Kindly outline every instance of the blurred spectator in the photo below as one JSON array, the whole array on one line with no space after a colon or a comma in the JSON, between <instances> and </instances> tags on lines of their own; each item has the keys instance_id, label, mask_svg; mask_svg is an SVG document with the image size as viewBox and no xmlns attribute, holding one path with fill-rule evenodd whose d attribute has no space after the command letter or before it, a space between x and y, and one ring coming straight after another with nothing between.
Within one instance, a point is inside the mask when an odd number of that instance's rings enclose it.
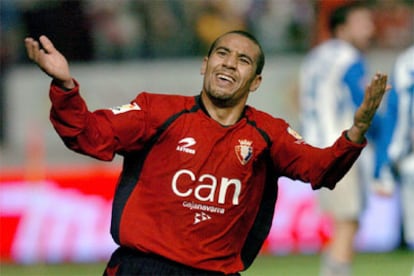
<instances>
[{"instance_id":1,"label":"blurred spectator","mask_svg":"<svg viewBox=\"0 0 414 276\"><path fill-rule=\"evenodd\" d=\"M119 0L109 0L104 2L97 0L88 0L89 12L93 28L93 36L95 43L95 49L98 59L127 60L141 58L174 57L188 55L194 55L195 43L194 33L191 28L191 13L192 13L190 0L176 0L164 1L158 0L154 1L138 0L121 1Z\"/></svg>"},{"instance_id":2,"label":"blurred spectator","mask_svg":"<svg viewBox=\"0 0 414 276\"><path fill-rule=\"evenodd\" d=\"M414 40L414 1L401 1L379 0L374 11L375 15L374 17L377 29L377 35L376 44L381 48L394 48L400 49L408 47Z\"/></svg>"},{"instance_id":3,"label":"blurred spectator","mask_svg":"<svg viewBox=\"0 0 414 276\"><path fill-rule=\"evenodd\" d=\"M312 1L303 0L285 1L259 0L252 1L247 12L247 23L250 30L257 35L265 51L269 53L273 53L283 51L303 51L309 47L310 26L314 19L314 15Z\"/></svg>"},{"instance_id":4,"label":"blurred spectator","mask_svg":"<svg viewBox=\"0 0 414 276\"><path fill-rule=\"evenodd\" d=\"M208 48L214 40L215 38L228 31L235 30L242 30L246 29L246 23L242 14L238 12L239 10L235 8L239 2L231 1L226 1L214 0L206 1L204 0L201 5L200 9L201 11L195 23L197 36L200 41L202 53L206 53Z\"/></svg>"},{"instance_id":5,"label":"blurred spectator","mask_svg":"<svg viewBox=\"0 0 414 276\"><path fill-rule=\"evenodd\" d=\"M303 0L296 0L294 1L289 1L289 3L292 3L292 12L291 19L288 26L287 33L287 40L288 42L286 50L301 51L308 49L310 45L309 43L311 35L311 27L310 27L314 17L313 10L313 6L311 1Z\"/></svg>"},{"instance_id":6,"label":"blurred spectator","mask_svg":"<svg viewBox=\"0 0 414 276\"><path fill-rule=\"evenodd\" d=\"M142 57L149 58L159 57L190 56L194 55L194 35L190 28L191 9L186 8L193 2L189 0L180 1L178 0L163 1L159 0L154 1L138 0L134 1L135 11L141 19L144 31L143 36L143 40Z\"/></svg>"},{"instance_id":7,"label":"blurred spectator","mask_svg":"<svg viewBox=\"0 0 414 276\"><path fill-rule=\"evenodd\" d=\"M93 59L93 49L92 40L90 32L90 25L84 13L83 1L79 0L71 0L55 1L35 1L24 4L23 18L27 31L26 35L37 38L43 34L53 39L56 45L66 57L73 61L88 61Z\"/></svg>"},{"instance_id":8,"label":"blurred spectator","mask_svg":"<svg viewBox=\"0 0 414 276\"><path fill-rule=\"evenodd\" d=\"M286 1L257 0L259 1L252 1L247 16L247 21L250 29L259 39L265 52L272 53L286 49L287 44L285 38L291 18L291 11L292 1Z\"/></svg>"},{"instance_id":9,"label":"blurred spectator","mask_svg":"<svg viewBox=\"0 0 414 276\"><path fill-rule=\"evenodd\" d=\"M87 2L86 11L90 19L92 35L94 47L94 55L97 60L119 60L133 58L139 56L139 50L144 40L143 35L144 32L140 17L133 14L131 2L123 3L123 1L115 0L100 1L98 0L91 0Z\"/></svg>"}]
</instances>

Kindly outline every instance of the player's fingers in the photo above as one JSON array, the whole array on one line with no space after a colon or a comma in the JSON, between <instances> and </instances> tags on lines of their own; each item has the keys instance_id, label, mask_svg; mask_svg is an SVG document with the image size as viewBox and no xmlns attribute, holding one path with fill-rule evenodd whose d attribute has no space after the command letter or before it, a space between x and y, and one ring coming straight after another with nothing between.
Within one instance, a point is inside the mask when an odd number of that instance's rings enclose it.
<instances>
[{"instance_id":1,"label":"player's fingers","mask_svg":"<svg viewBox=\"0 0 414 276\"><path fill-rule=\"evenodd\" d=\"M26 39L25 37L24 43L25 41L25 46L27 54L30 59L32 59L33 52L32 48L32 44L34 40L32 38L28 37Z\"/></svg>"},{"instance_id":2,"label":"player's fingers","mask_svg":"<svg viewBox=\"0 0 414 276\"><path fill-rule=\"evenodd\" d=\"M370 91L371 105L372 111L375 112L379 107L386 91L389 89L387 83L387 75L385 74L377 73L374 78L373 81Z\"/></svg>"},{"instance_id":3,"label":"player's fingers","mask_svg":"<svg viewBox=\"0 0 414 276\"><path fill-rule=\"evenodd\" d=\"M379 73L377 73L372 80L367 91L367 93L371 101L376 102L381 101L382 98L387 88L387 75Z\"/></svg>"},{"instance_id":4,"label":"player's fingers","mask_svg":"<svg viewBox=\"0 0 414 276\"><path fill-rule=\"evenodd\" d=\"M26 38L25 41L26 51L28 56L31 60L36 61L37 59L39 49L39 45L37 41L36 41L32 38Z\"/></svg>"},{"instance_id":5,"label":"player's fingers","mask_svg":"<svg viewBox=\"0 0 414 276\"><path fill-rule=\"evenodd\" d=\"M380 96L381 93L378 93L379 90L381 90L380 87L381 78L377 73L372 79L370 83L366 86L365 92L364 99L362 106L368 118L371 118L376 111L379 105L381 97Z\"/></svg>"},{"instance_id":6,"label":"player's fingers","mask_svg":"<svg viewBox=\"0 0 414 276\"><path fill-rule=\"evenodd\" d=\"M44 35L43 35L41 36L40 36L39 40L46 52L49 53L55 52L56 50L52 42Z\"/></svg>"},{"instance_id":7,"label":"player's fingers","mask_svg":"<svg viewBox=\"0 0 414 276\"><path fill-rule=\"evenodd\" d=\"M387 90L389 90L389 85L387 85L387 75L383 74L380 74L379 77L379 82L378 87L376 93L376 95L378 99L378 101L381 101L383 97Z\"/></svg>"}]
</instances>

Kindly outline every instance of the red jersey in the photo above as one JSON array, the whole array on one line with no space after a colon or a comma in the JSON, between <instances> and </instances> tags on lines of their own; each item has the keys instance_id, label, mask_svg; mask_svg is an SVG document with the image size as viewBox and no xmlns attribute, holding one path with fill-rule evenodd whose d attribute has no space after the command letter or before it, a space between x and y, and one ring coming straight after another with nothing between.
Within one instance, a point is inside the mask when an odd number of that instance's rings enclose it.
<instances>
[{"instance_id":1,"label":"red jersey","mask_svg":"<svg viewBox=\"0 0 414 276\"><path fill-rule=\"evenodd\" d=\"M120 245L159 255L194 268L231 273L242 271L249 266L257 255L270 229L277 196L277 179L283 176L312 183L314 189L324 186L334 188L335 184L350 168L364 146L350 142L342 135L331 148L320 149L308 145L282 120L247 106L240 120L234 125L225 127L209 117L202 104L200 96L184 96L141 93L129 104L121 107L90 112L80 95L78 86L66 93L52 83L50 94L52 103L51 120L55 128L67 146L73 150L103 160L111 160L116 153L124 157L123 169L115 192L112 215L111 233L115 241Z\"/></svg>"}]
</instances>

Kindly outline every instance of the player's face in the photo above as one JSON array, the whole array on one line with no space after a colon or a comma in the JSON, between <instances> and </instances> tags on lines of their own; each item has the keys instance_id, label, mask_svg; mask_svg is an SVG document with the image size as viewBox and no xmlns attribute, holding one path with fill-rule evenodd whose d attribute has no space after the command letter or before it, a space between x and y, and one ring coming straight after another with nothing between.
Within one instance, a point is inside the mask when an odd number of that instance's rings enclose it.
<instances>
[{"instance_id":1,"label":"player's face","mask_svg":"<svg viewBox=\"0 0 414 276\"><path fill-rule=\"evenodd\" d=\"M215 47L212 51L210 56L204 58L201 72L204 76L203 91L213 102L218 103L224 106L233 106L242 102L245 103L249 93L256 90L260 84L261 80L261 76L256 74L257 61L259 56L260 50L258 46L248 38L238 34L228 34L219 39Z\"/></svg>"},{"instance_id":2,"label":"player's face","mask_svg":"<svg viewBox=\"0 0 414 276\"><path fill-rule=\"evenodd\" d=\"M372 14L368 9L358 9L349 14L346 23L345 27L347 31L350 42L356 47L362 51L366 51L370 46L374 35L375 29Z\"/></svg>"}]
</instances>

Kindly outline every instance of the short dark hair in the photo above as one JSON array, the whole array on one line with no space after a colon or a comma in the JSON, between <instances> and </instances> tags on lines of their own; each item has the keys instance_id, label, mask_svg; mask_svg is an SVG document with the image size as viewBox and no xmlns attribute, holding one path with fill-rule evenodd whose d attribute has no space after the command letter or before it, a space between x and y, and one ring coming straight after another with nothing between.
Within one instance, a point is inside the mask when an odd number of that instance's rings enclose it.
<instances>
[{"instance_id":1,"label":"short dark hair","mask_svg":"<svg viewBox=\"0 0 414 276\"><path fill-rule=\"evenodd\" d=\"M217 38L211 45L207 55L209 58L215 48L218 41L224 36L228 34L237 34L245 37L252 41L252 42L258 46L259 50L259 56L257 62L256 74L259 75L261 74L265 63L265 58L263 50L260 44L256 38L250 33L246 31L240 30L234 30L225 33Z\"/></svg>"},{"instance_id":2,"label":"short dark hair","mask_svg":"<svg viewBox=\"0 0 414 276\"><path fill-rule=\"evenodd\" d=\"M363 9L367 9L368 5L362 2L358 1L350 1L350 2L342 5L332 11L329 17L329 20L328 25L330 33L334 36L338 26L345 24L350 13L351 13L356 10Z\"/></svg>"}]
</instances>

